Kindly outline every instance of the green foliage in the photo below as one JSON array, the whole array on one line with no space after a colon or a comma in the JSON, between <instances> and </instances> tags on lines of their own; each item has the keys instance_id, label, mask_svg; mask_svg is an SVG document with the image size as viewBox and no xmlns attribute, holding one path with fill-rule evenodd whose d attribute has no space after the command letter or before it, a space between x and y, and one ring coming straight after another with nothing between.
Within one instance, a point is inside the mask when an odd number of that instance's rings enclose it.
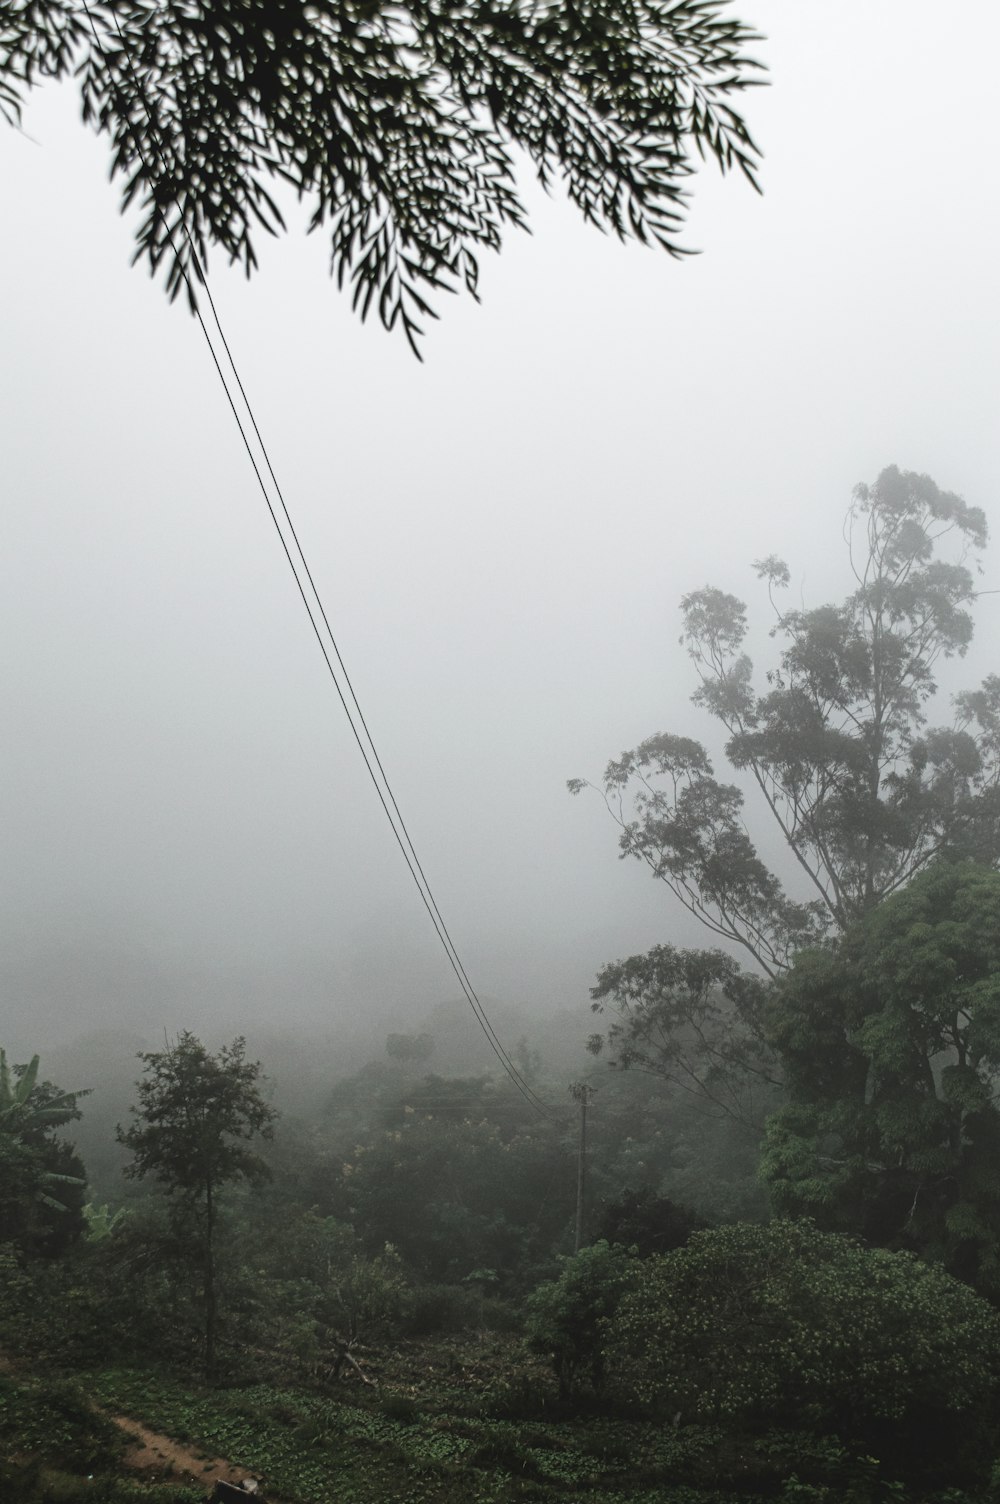
<instances>
[{"instance_id":1,"label":"green foliage","mask_svg":"<svg viewBox=\"0 0 1000 1504\"><path fill-rule=\"evenodd\" d=\"M481 1313L483 1303L472 1290L459 1285L432 1283L415 1285L407 1296L402 1326L406 1334L412 1337L420 1337L440 1333L456 1333L475 1326Z\"/></svg>"},{"instance_id":2,"label":"green foliage","mask_svg":"<svg viewBox=\"0 0 1000 1504\"><path fill-rule=\"evenodd\" d=\"M1000 1060L1000 875L968 863L937 863L847 934L836 952L805 953L778 987L769 1014L769 1033L782 1062L791 1100L768 1124L761 1170L779 1209L807 1212L828 1226L857 1232L883 1245L914 1248L1000 1298L1000 1117L993 1091Z\"/></svg>"},{"instance_id":3,"label":"green foliage","mask_svg":"<svg viewBox=\"0 0 1000 1504\"><path fill-rule=\"evenodd\" d=\"M98 1206L93 1203L87 1203L83 1209L86 1222L86 1237L91 1242L99 1242L111 1236L122 1223L128 1214L125 1208L121 1207L112 1212L106 1202Z\"/></svg>"},{"instance_id":4,"label":"green foliage","mask_svg":"<svg viewBox=\"0 0 1000 1504\"><path fill-rule=\"evenodd\" d=\"M371 1258L358 1254L354 1255L344 1269L336 1273L331 1283L331 1294L327 1298L335 1315L341 1313L342 1326L350 1338L364 1337L369 1340L398 1329L405 1305L408 1285L398 1254L388 1245L381 1255Z\"/></svg>"},{"instance_id":5,"label":"green foliage","mask_svg":"<svg viewBox=\"0 0 1000 1504\"><path fill-rule=\"evenodd\" d=\"M598 1234L605 1211L619 1202L624 1190L645 1191L691 1208L709 1222L761 1219L767 1212L766 1196L757 1176L760 1133L754 1124L707 1109L699 1095L665 1088L661 1077L636 1070L607 1072L591 1107L593 1152L588 1175L591 1229Z\"/></svg>"},{"instance_id":6,"label":"green foliage","mask_svg":"<svg viewBox=\"0 0 1000 1504\"><path fill-rule=\"evenodd\" d=\"M600 1238L606 1242L636 1251L640 1258L669 1252L684 1245L695 1231L705 1228L707 1224L690 1208L678 1205L665 1197L657 1195L647 1186L637 1191L626 1190L617 1201L606 1207L601 1221Z\"/></svg>"},{"instance_id":7,"label":"green foliage","mask_svg":"<svg viewBox=\"0 0 1000 1504\"><path fill-rule=\"evenodd\" d=\"M6 1504L205 1504L204 1487L179 1485L175 1482L149 1482L108 1472L82 1474L42 1465L37 1462L5 1464L0 1460L0 1495Z\"/></svg>"},{"instance_id":8,"label":"green foliage","mask_svg":"<svg viewBox=\"0 0 1000 1504\"><path fill-rule=\"evenodd\" d=\"M487 1121L413 1110L403 1113L399 1126L355 1145L341 1169L342 1205L372 1254L391 1242L418 1279L432 1283L457 1282L479 1268L492 1267L503 1281L546 1255L572 1216L573 1180L565 1168L565 1153L557 1125L536 1122L510 1133Z\"/></svg>"},{"instance_id":9,"label":"green foliage","mask_svg":"<svg viewBox=\"0 0 1000 1504\"><path fill-rule=\"evenodd\" d=\"M810 888L806 902L793 901L761 860L745 825L743 791L715 779L710 759L699 742L668 734L654 736L607 766L602 792L619 829L621 854L641 860L712 932L742 945L771 977L787 969L795 953L848 926L906 883L937 853L962 853L992 863L1000 856L1000 677L989 676L980 690L958 696L953 727L928 729L925 709L936 688L937 662L966 651L972 635L973 576L965 560L986 545L985 515L924 476L889 466L872 485L856 487L847 538L856 587L842 604L782 612L774 594L789 583L788 567L772 556L757 565L777 616L772 634L785 644L761 691L753 688L753 664L743 648L748 623L743 602L711 586L683 598L684 639L701 682L694 698L727 732L726 756L735 769L750 776ZM941 556L947 538L954 542L954 559Z\"/></svg>"},{"instance_id":10,"label":"green foliage","mask_svg":"<svg viewBox=\"0 0 1000 1504\"><path fill-rule=\"evenodd\" d=\"M565 1259L559 1278L534 1290L527 1303L527 1337L529 1348L548 1357L559 1382L560 1396L570 1395L585 1374L596 1392L600 1392L604 1383L603 1329L606 1322L612 1318L634 1278L636 1261L623 1249L602 1241L580 1250L574 1257Z\"/></svg>"},{"instance_id":11,"label":"green foliage","mask_svg":"<svg viewBox=\"0 0 1000 1504\"><path fill-rule=\"evenodd\" d=\"M193 1034L184 1030L171 1048L140 1055L146 1075L138 1084L139 1106L132 1109L136 1120L128 1129L119 1128L117 1138L134 1156L125 1173L132 1177L155 1176L169 1193L202 1201L213 1189L235 1180L258 1182L267 1176L266 1164L244 1144L256 1136L271 1137L275 1113L260 1094L261 1065L246 1060L244 1039L238 1038L213 1057Z\"/></svg>"},{"instance_id":12,"label":"green foliage","mask_svg":"<svg viewBox=\"0 0 1000 1504\"><path fill-rule=\"evenodd\" d=\"M520 1095L489 1079L428 1076L413 1080L378 1062L339 1084L330 1095L330 1112L295 1149L295 1163L288 1161L283 1130L279 1170L260 1205L283 1226L295 1212L283 1198L287 1186L295 1186L296 1207L310 1204L355 1227L364 1247L373 1255L391 1241L418 1286L456 1284L483 1267L495 1269L499 1298L517 1300L553 1271L553 1258L573 1247L576 1135L563 1124L531 1120ZM768 1096L739 1087L743 1107L751 1109L753 1122L722 1112L706 1113L704 1099L680 1090L667 1097L658 1079L639 1069L606 1073L593 1100L588 1181L591 1230L625 1188L646 1188L692 1207L708 1219L756 1218L766 1212L766 1199L756 1176L760 1119ZM576 1055L568 1065L577 1075L586 1064ZM420 1325L419 1330L456 1329L449 1314L442 1329Z\"/></svg>"},{"instance_id":13,"label":"green foliage","mask_svg":"<svg viewBox=\"0 0 1000 1504\"><path fill-rule=\"evenodd\" d=\"M120 1333L109 1318L100 1269L96 1269L85 1244L76 1246L58 1258L42 1259L21 1255L10 1247L0 1247L0 1329L3 1351L14 1361L28 1360L39 1369L49 1366L85 1367L115 1351ZM129 1342L140 1341L140 1332L129 1332Z\"/></svg>"},{"instance_id":14,"label":"green foliage","mask_svg":"<svg viewBox=\"0 0 1000 1504\"><path fill-rule=\"evenodd\" d=\"M86 1092L65 1093L38 1081L40 1059L36 1054L27 1065L10 1067L5 1051L0 1048L0 1131L26 1137L36 1132L44 1132L78 1118L77 1098Z\"/></svg>"},{"instance_id":15,"label":"green foliage","mask_svg":"<svg viewBox=\"0 0 1000 1504\"><path fill-rule=\"evenodd\" d=\"M382 1411L389 1419L404 1425L413 1425L420 1419L420 1410L415 1400L408 1395L392 1394L385 1394L382 1398Z\"/></svg>"},{"instance_id":16,"label":"green foliage","mask_svg":"<svg viewBox=\"0 0 1000 1504\"><path fill-rule=\"evenodd\" d=\"M331 1091L325 1111L325 1139L333 1149L350 1159L357 1144L366 1144L379 1130L404 1128L415 1119L462 1124L489 1124L505 1138L536 1126L537 1117L505 1075L498 1080L485 1075L453 1076L426 1072L425 1063L408 1057L391 1062L371 1061L354 1075L338 1083Z\"/></svg>"},{"instance_id":17,"label":"green foliage","mask_svg":"<svg viewBox=\"0 0 1000 1504\"><path fill-rule=\"evenodd\" d=\"M931 1504L932 1488L979 1486L996 1442L989 1408L996 1397L997 1317L938 1271L905 1257L878 1256L800 1226L699 1232L679 1251L660 1258L656 1248L685 1239L693 1222L662 1195L682 1172L694 1186L731 1150L732 1119L707 1119L663 1097L639 1070L613 1075L594 1099L593 1225L603 1204L617 1248L601 1242L570 1260L528 1302L517 1297L551 1269L573 1192L572 1140L547 1125L529 1133L485 1085L424 1083L418 1097L397 1071L401 1107L384 1130L388 1097L378 1104L339 1176L325 1124L293 1134L274 1160L276 1179L257 1190L256 1175L229 1183L216 1205L216 1279L223 1294L217 1370L227 1385L210 1390L194 1382L204 1333L200 1199L182 1189L137 1195L123 1215L106 1206L93 1215L98 1232L57 1261L0 1253L0 1323L5 1351L17 1361L85 1369L87 1397L265 1477L265 1493L303 1504L327 1497L461 1504L578 1499L581 1504L727 1504L780 1496L816 1504ZM973 1046L983 1051L991 992L974 968L997 932L989 887L966 866L960 897L943 888L901 930L886 905L878 961L899 975L898 998L941 987L949 972L934 950L945 935L964 1013L986 1010ZM58 1457L62 1420L39 1405L46 1438L33 1458L0 1467L0 1493L24 1504L175 1504L174 1497L115 1475L113 1461L97 1457L91 1482L77 1472L83 1451ZM371 1212L396 1218L411 1252L430 1247L442 1206L454 1236L447 1282L419 1283L413 1258L374 1242ZM105 1371L106 1354L152 1353L180 1376ZM352 1195L356 1225L302 1206L327 1177L331 1202ZM461 1102L498 1108L493 1122L460 1116ZM506 1332L527 1316L534 1357ZM735 1238L723 1255L702 1242L706 1236ZM836 1049L816 1051L836 1075ZM966 1092L947 1094L972 1112ZM416 1343L418 1332L453 1334ZM661 1270L673 1268L668 1300ZM567 1198L555 1217L553 1191Z\"/></svg>"},{"instance_id":18,"label":"green foliage","mask_svg":"<svg viewBox=\"0 0 1000 1504\"><path fill-rule=\"evenodd\" d=\"M770 1088L776 1085L776 1072L763 1036L762 1015L766 989L759 978L744 973L732 959L719 951L678 950L670 945L658 945L648 953L603 967L591 992L594 1013L602 1014L609 1006L617 1017L605 1034L592 1034L588 1047L595 1056L607 1049L612 1067L655 1074L677 1089L696 1094L716 1112L741 1122L760 1118Z\"/></svg>"},{"instance_id":19,"label":"green foliage","mask_svg":"<svg viewBox=\"0 0 1000 1504\"><path fill-rule=\"evenodd\" d=\"M488 1504L515 1497L529 1480L538 1503L571 1497L593 1504L728 1504L777 1493L792 1473L825 1504L872 1504L890 1497L882 1481L894 1477L888 1462L874 1470L841 1442L790 1430L735 1437L731 1427L664 1427L658 1420L618 1419L583 1396L586 1420L578 1419L579 1403L557 1402L555 1391L535 1370L518 1371L515 1353L497 1341L486 1347L480 1339L383 1353L379 1395L355 1384L333 1393L296 1390L285 1374L277 1384L207 1390L190 1380L147 1371L92 1372L86 1379L87 1394L114 1413L125 1413L212 1455L224 1455L266 1481L265 1497L276 1494L294 1504L311 1504L327 1496L359 1503L372 1499L415 1500L430 1504ZM167 1495L161 1489L99 1474L84 1493L81 1481L60 1474L55 1487L50 1459L36 1489L20 1492L27 1470L12 1485L0 1466L3 1497L27 1504L50 1504L65 1498L75 1504L189 1504L187 1492ZM25 1412L33 1434L48 1437L52 1420L27 1404ZM929 1504L929 1492L922 1488L911 1496ZM866 1477L875 1478L870 1493L862 1490ZM972 1345L970 1363L980 1355Z\"/></svg>"},{"instance_id":20,"label":"green foliage","mask_svg":"<svg viewBox=\"0 0 1000 1504\"><path fill-rule=\"evenodd\" d=\"M425 1062L434 1051L434 1037L427 1033L415 1035L399 1033L389 1033L386 1042L386 1052L390 1058L396 1061L415 1063Z\"/></svg>"},{"instance_id":21,"label":"green foliage","mask_svg":"<svg viewBox=\"0 0 1000 1504\"><path fill-rule=\"evenodd\" d=\"M143 209L137 252L155 272L163 263L172 297L215 244L251 273L258 225L273 234L285 226L267 184L281 180L312 205L310 228L328 226L332 268L364 317L373 306L387 328L399 323L413 345L429 291L461 285L476 293L479 247L498 248L504 225L522 225L525 213L514 187L514 151L526 153L545 186L561 181L586 220L676 253L692 154L754 177L756 148L734 104L758 67L745 54L754 33L721 13L719 0L595 0L585 7L489 4L324 5L285 11L264 0L188 5L176 0L138 0L127 7L95 0L83 14L68 0L9 0L1 14L0 113L16 120L24 84L75 73L80 80L85 117L112 142L113 172L123 180L123 206L137 199Z\"/></svg>"},{"instance_id":22,"label":"green foliage","mask_svg":"<svg viewBox=\"0 0 1000 1504\"><path fill-rule=\"evenodd\" d=\"M746 1504L781 1495L794 1474L799 1499L829 1504L987 1504L987 1495L935 1489L929 1480L902 1488L888 1464L833 1437L775 1428L750 1437L736 1435L731 1426L664 1426L658 1419L625 1418L588 1404L584 1415L556 1402L552 1385L525 1382L523 1415L499 1418L500 1380L528 1379L510 1349L496 1343L487 1351L478 1343L431 1345L387 1356L381 1394L358 1389L350 1399L263 1384L209 1390L150 1371L107 1370L91 1376L88 1387L100 1404L215 1456L226 1456L264 1482L264 1496L304 1504L335 1498L345 1504L494 1504L517 1499L554 1504ZM93 1479L92 1490L25 1494L23 1504L93 1504L194 1504L186 1490L167 1496L157 1484L121 1479L105 1494L106 1475Z\"/></svg>"},{"instance_id":23,"label":"green foliage","mask_svg":"<svg viewBox=\"0 0 1000 1504\"><path fill-rule=\"evenodd\" d=\"M219 1214L218 1197L223 1188L235 1182L258 1183L267 1178L267 1164L246 1145L255 1137L271 1138L275 1113L260 1093L261 1065L246 1060L245 1041L239 1037L213 1057L195 1036L185 1030L171 1048L141 1055L146 1074L138 1084L139 1106L132 1109L136 1119L127 1129L117 1128L117 1139L134 1155L124 1174L136 1178L152 1175L175 1200L173 1226L180 1245L189 1249L198 1266L202 1283L206 1372L214 1372L217 1319L216 1237Z\"/></svg>"},{"instance_id":24,"label":"green foliage","mask_svg":"<svg viewBox=\"0 0 1000 1504\"><path fill-rule=\"evenodd\" d=\"M266 1208L257 1209L253 1231L252 1264L246 1257L227 1272L227 1304L234 1361L239 1362L240 1346L268 1356L269 1364L263 1372L296 1372L333 1380L349 1370L355 1345L361 1357L369 1346L396 1338L407 1328L413 1291L397 1251L389 1246L369 1256L350 1227L312 1211L283 1216L280 1222L272 1222Z\"/></svg>"},{"instance_id":25,"label":"green foliage","mask_svg":"<svg viewBox=\"0 0 1000 1504\"><path fill-rule=\"evenodd\" d=\"M175 1362L194 1370L203 1359L204 1327L203 1291L199 1280L200 1230L179 1214L182 1208L155 1194L135 1202L124 1216L116 1216L107 1236L86 1243L76 1280L90 1294L101 1333L94 1343L102 1358L126 1358L136 1353L156 1352L162 1361ZM228 1259L224 1264L222 1280L228 1291L231 1269Z\"/></svg>"},{"instance_id":26,"label":"green foliage","mask_svg":"<svg viewBox=\"0 0 1000 1504\"><path fill-rule=\"evenodd\" d=\"M302 1504L333 1497L351 1504L374 1498L460 1502L462 1495L457 1478L446 1491L429 1486L436 1476L429 1470L460 1455L465 1444L413 1424L411 1408L404 1404L405 1418L396 1420L380 1406L370 1409L288 1389L258 1385L237 1390L202 1391L155 1374L121 1371L102 1374L94 1385L101 1400L170 1435L187 1437L215 1455L223 1455L265 1481L265 1493Z\"/></svg>"},{"instance_id":27,"label":"green foliage","mask_svg":"<svg viewBox=\"0 0 1000 1504\"><path fill-rule=\"evenodd\" d=\"M742 1225L696 1233L685 1249L635 1264L632 1283L606 1328L607 1364L616 1384L661 1411L751 1434L777 1426L833 1436L927 1478L965 1468L975 1477L996 1438L993 1414L1000 1389L1000 1318L987 1304L942 1271L908 1254L866 1250L839 1236L820 1232L807 1223L776 1222L766 1227Z\"/></svg>"},{"instance_id":28,"label":"green foliage","mask_svg":"<svg viewBox=\"0 0 1000 1504\"><path fill-rule=\"evenodd\" d=\"M28 1064L11 1066L0 1048L0 1243L11 1242L28 1254L59 1255L82 1235L84 1224L82 1209L85 1191L85 1171L72 1146L54 1136L57 1130L80 1116L76 1100L86 1092L65 1093L47 1081L38 1081L39 1058L36 1054Z\"/></svg>"},{"instance_id":29,"label":"green foliage","mask_svg":"<svg viewBox=\"0 0 1000 1504\"><path fill-rule=\"evenodd\" d=\"M27 1380L0 1374L0 1453L6 1456L43 1457L50 1463L84 1472L114 1461L121 1452L121 1440L117 1427L95 1412L80 1389L72 1382Z\"/></svg>"}]
</instances>

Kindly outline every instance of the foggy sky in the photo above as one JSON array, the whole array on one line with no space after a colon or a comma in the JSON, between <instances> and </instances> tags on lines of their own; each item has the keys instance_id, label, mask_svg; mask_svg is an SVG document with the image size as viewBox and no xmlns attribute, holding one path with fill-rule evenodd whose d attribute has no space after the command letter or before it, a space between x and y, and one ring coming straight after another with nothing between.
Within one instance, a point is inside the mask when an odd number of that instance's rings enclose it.
<instances>
[{"instance_id":1,"label":"foggy sky","mask_svg":"<svg viewBox=\"0 0 1000 1504\"><path fill-rule=\"evenodd\" d=\"M661 941L697 944L703 935L640 866L617 862L615 833L597 803L567 796L567 777L599 777L608 758L660 729L719 740L688 700L694 675L678 643L680 594L711 581L751 599L765 646L766 606L749 564L772 551L789 560L795 589L812 605L850 588L839 533L852 486L890 464L926 472L998 521L998 226L993 62L1000 17L993 5L745 0L733 12L759 27L772 84L744 101L764 156L762 196L706 167L696 178L687 241L704 253L684 263L604 238L528 185L534 236L514 235L482 269L483 304L443 297L419 367L401 340L359 324L330 279L321 235L260 243L262 270L249 284L217 260L209 269L223 321L383 761L468 972L481 992L540 1011L582 1002L600 964ZM3 677L1 1039L22 1055L95 1028L230 1030L269 1021L345 1034L374 1013L401 1027L456 990L351 740L194 321L130 262L132 220L119 217L104 144L79 126L75 91L40 87L19 133L0 131L6 209L0 255L4 318L0 651ZM953 682L972 685L997 663L998 595L979 602L976 645ZM1000 588L1000 553L992 547L983 586Z\"/></svg>"}]
</instances>

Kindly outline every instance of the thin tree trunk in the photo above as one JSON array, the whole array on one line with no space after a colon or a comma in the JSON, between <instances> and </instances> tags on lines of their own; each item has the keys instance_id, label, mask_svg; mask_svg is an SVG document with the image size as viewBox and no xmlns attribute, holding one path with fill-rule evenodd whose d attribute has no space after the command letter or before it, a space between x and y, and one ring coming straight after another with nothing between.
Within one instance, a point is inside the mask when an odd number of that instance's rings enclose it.
<instances>
[{"instance_id":1,"label":"thin tree trunk","mask_svg":"<svg viewBox=\"0 0 1000 1504\"><path fill-rule=\"evenodd\" d=\"M206 1187L206 1218L204 1260L205 1332L205 1363L206 1377L212 1381L216 1375L216 1302L214 1256L214 1218L213 1189L210 1181Z\"/></svg>"},{"instance_id":2,"label":"thin tree trunk","mask_svg":"<svg viewBox=\"0 0 1000 1504\"><path fill-rule=\"evenodd\" d=\"M586 1167L587 1145L586 1122L590 1088L584 1084L578 1084L572 1088L574 1097L579 1101L581 1111L580 1128L580 1141L578 1159L578 1166L574 1253L578 1253L583 1243L585 1224Z\"/></svg>"}]
</instances>

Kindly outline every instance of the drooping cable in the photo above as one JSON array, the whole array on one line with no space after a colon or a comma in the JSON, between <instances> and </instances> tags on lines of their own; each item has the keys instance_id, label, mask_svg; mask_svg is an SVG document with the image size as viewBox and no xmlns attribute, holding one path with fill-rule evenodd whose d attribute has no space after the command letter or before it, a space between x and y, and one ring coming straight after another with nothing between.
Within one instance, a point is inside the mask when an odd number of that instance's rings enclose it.
<instances>
[{"instance_id":1,"label":"drooping cable","mask_svg":"<svg viewBox=\"0 0 1000 1504\"><path fill-rule=\"evenodd\" d=\"M359 703L291 517L226 337L190 232L178 208L178 222L188 243L194 275L205 293L220 340L249 419L294 547L289 545L201 310L189 272L179 255L162 205L156 206L170 246L261 491L335 689L390 827L456 978L490 1046L517 1089L536 1111L548 1117L549 1110L521 1074L498 1038L468 975L428 882ZM145 109L151 135L152 116L117 18L113 16L123 55ZM113 90L114 78L87 0L81 2ZM137 136L133 132L133 144L150 183L154 180ZM338 666L351 701L349 705L333 662ZM332 658L319 623L323 623L332 650ZM303 574L315 603L315 611L303 580Z\"/></svg>"},{"instance_id":2,"label":"drooping cable","mask_svg":"<svg viewBox=\"0 0 1000 1504\"><path fill-rule=\"evenodd\" d=\"M495 1032L465 969L437 903L400 809L363 713L285 500L223 329L207 280L203 277L202 283L218 334L245 406L298 556L313 595L349 696L392 810L390 819L395 831L396 821L405 843L404 856L411 857L422 885L421 892L445 946L464 991L494 1048L500 1052L505 1064L526 1087L531 1099L536 1100L532 1087L514 1067ZM361 742L350 711L345 705L356 739ZM366 748L360 747L368 763ZM339 683L337 688L343 704Z\"/></svg>"}]
</instances>

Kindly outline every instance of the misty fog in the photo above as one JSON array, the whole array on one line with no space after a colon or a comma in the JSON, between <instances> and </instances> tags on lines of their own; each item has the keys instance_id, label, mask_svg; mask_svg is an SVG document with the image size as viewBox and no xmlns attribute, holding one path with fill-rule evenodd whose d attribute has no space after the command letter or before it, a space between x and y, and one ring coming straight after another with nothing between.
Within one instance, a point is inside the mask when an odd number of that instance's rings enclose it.
<instances>
[{"instance_id":1,"label":"misty fog","mask_svg":"<svg viewBox=\"0 0 1000 1504\"><path fill-rule=\"evenodd\" d=\"M761 666L769 650L767 604L750 561L772 551L788 559L795 593L815 605L850 588L840 530L853 486L890 464L927 473L994 517L998 483L998 232L992 92L998 14L976 6L977 45L965 35L969 10L893 0L826 7L762 0L742 8L761 31L771 84L748 100L749 121L764 150L763 197L707 168L696 178L686 242L703 253L683 263L597 235L565 203L530 190L533 236L513 235L483 270L483 304L445 298L419 367L402 342L358 322L328 276L322 235L262 245L262 271L248 284L216 258L212 289L339 642L415 843L467 968L509 1047L525 1022L584 1014L597 967L662 940L697 944L698 928L638 864L617 862L615 832L595 800L568 798L566 779L599 776L608 758L661 729L721 742L688 699L696 680L679 642L679 596L710 581L747 599ZM394 1028L417 1029L458 991L384 821L331 688L194 322L130 261L130 227L106 182L106 147L79 128L73 91L46 86L29 105L22 133L0 133L8 206L0 252L5 301L3 514L0 599L4 695L2 973L4 1041L15 1059L45 1056L96 1032L80 1062L130 1055L176 1029L286 1041L303 1069L346 1070ZM982 597L973 652L944 676L957 689L994 670L1000 595ZM493 1061L471 1014L449 1013L462 1061ZM760 822L763 853L789 869ZM994 548L982 587L1000 589Z\"/></svg>"}]
</instances>

